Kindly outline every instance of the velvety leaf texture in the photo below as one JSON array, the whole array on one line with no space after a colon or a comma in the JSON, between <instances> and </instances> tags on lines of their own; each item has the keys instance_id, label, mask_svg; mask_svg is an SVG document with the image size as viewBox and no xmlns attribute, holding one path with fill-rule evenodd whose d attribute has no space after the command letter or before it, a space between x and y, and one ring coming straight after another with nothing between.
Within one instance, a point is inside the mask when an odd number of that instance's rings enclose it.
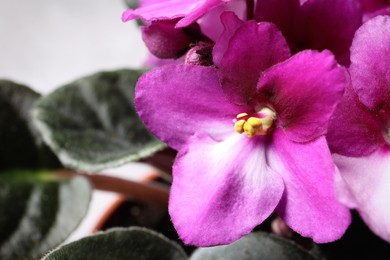
<instances>
[{"instance_id":1,"label":"velvety leaf texture","mask_svg":"<svg viewBox=\"0 0 390 260\"><path fill-rule=\"evenodd\" d=\"M128 70L121 70L110 72L102 72L78 80L62 87L38 101L33 110L33 118L45 141L58 156L63 164L71 168L83 171L91 172L120 165L150 155L165 146L146 130L135 110L133 101L135 84L142 71Z\"/></svg>"},{"instance_id":2,"label":"velvety leaf texture","mask_svg":"<svg viewBox=\"0 0 390 260\"><path fill-rule=\"evenodd\" d=\"M157 233L144 228L134 227L130 228L117 228L88 237L82 239L58 248L46 256L43 260L65 260L70 259L74 260L78 259L87 260L103 259L118 260L124 259L135 260L184 260L188 258L182 249L175 243L169 240L163 236Z\"/></svg>"},{"instance_id":3,"label":"velvety leaf texture","mask_svg":"<svg viewBox=\"0 0 390 260\"><path fill-rule=\"evenodd\" d=\"M84 178L78 177L68 180L60 180L45 172L19 172L4 173L0 180L0 222L0 259L37 259L43 255L48 251L63 242L78 225L87 211L91 194L91 188L88 181Z\"/></svg>"},{"instance_id":4,"label":"velvety leaf texture","mask_svg":"<svg viewBox=\"0 0 390 260\"><path fill-rule=\"evenodd\" d=\"M293 242L277 236L260 232L255 233L252 233L229 245L220 246L205 248L201 248L194 252L190 259L191 260L234 260L238 259L243 260L249 260L253 259L262 260L312 260L319 259Z\"/></svg>"},{"instance_id":5,"label":"velvety leaf texture","mask_svg":"<svg viewBox=\"0 0 390 260\"><path fill-rule=\"evenodd\" d=\"M38 168L43 165L46 167L57 166L55 159L47 147L45 147L36 130L32 125L29 112L33 104L40 96L40 95L27 87L7 80L0 80L0 167L0 171L17 168L20 169L27 169Z\"/></svg>"}]
</instances>

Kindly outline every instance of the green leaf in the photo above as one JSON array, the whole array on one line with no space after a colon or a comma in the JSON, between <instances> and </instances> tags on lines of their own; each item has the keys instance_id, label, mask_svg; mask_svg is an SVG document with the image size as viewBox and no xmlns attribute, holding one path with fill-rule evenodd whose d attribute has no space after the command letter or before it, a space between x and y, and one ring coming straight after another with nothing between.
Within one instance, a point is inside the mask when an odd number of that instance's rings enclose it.
<instances>
[{"instance_id":1,"label":"green leaf","mask_svg":"<svg viewBox=\"0 0 390 260\"><path fill-rule=\"evenodd\" d=\"M35 101L41 96L25 86L5 80L0 80L0 167L0 171L11 169L36 169L42 167L58 167L58 162L54 156L50 151L43 143L37 131L33 126L30 116L30 110Z\"/></svg>"},{"instance_id":2,"label":"green leaf","mask_svg":"<svg viewBox=\"0 0 390 260\"><path fill-rule=\"evenodd\" d=\"M191 256L190 260L234 260L238 259L243 260L248 260L252 259L261 260L315 260L316 258L306 250L289 240L271 234L259 232L254 232L229 245L206 248L201 248L195 251L195 253Z\"/></svg>"},{"instance_id":3,"label":"green leaf","mask_svg":"<svg viewBox=\"0 0 390 260\"><path fill-rule=\"evenodd\" d=\"M10 172L2 175L0 179L0 259L36 259L48 251L63 242L78 225L87 211L91 195L91 188L88 181L82 177L77 177L66 180L59 179L52 173L42 171L36 172L19 171L17 172Z\"/></svg>"},{"instance_id":4,"label":"green leaf","mask_svg":"<svg viewBox=\"0 0 390 260\"><path fill-rule=\"evenodd\" d=\"M59 157L62 163L68 167L83 171L92 172L116 166L151 155L166 146L156 139L145 127L138 117L133 102L136 81L143 71L127 70L120 70L112 72L102 72L83 78L64 86L38 101L33 110L34 120L45 141Z\"/></svg>"},{"instance_id":5,"label":"green leaf","mask_svg":"<svg viewBox=\"0 0 390 260\"><path fill-rule=\"evenodd\" d=\"M53 251L44 258L46 260L58 260L75 259L90 260L101 259L120 260L124 259L135 260L184 260L188 258L184 252L177 244L161 235L148 229L135 227L129 228L117 228L88 237L63 246Z\"/></svg>"}]
</instances>

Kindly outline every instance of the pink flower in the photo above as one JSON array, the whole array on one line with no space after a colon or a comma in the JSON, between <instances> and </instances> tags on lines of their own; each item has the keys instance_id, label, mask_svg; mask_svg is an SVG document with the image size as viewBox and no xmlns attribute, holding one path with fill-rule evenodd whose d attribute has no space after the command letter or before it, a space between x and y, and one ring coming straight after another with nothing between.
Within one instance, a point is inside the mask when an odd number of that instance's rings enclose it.
<instances>
[{"instance_id":1,"label":"pink flower","mask_svg":"<svg viewBox=\"0 0 390 260\"><path fill-rule=\"evenodd\" d=\"M390 130L390 72L390 16L378 16L365 23L357 32L351 48L351 66L349 70L351 78L351 82L347 88L346 92L331 121L327 138L331 148L337 154L333 157L340 171L339 187L340 197L346 204L358 211L365 222L377 235L390 242Z\"/></svg>"},{"instance_id":2,"label":"pink flower","mask_svg":"<svg viewBox=\"0 0 390 260\"><path fill-rule=\"evenodd\" d=\"M155 56L162 59L178 58L189 50L190 46L202 41L209 42L218 38L219 34L223 29L219 18L222 12L229 10L233 10L239 13L244 13L245 5L245 0L184 0L149 0L141 2L140 8L127 10L123 15L122 20L125 22L139 17L148 23L142 27L142 37L149 51ZM198 18L202 18L202 21L198 24Z\"/></svg>"},{"instance_id":3,"label":"pink flower","mask_svg":"<svg viewBox=\"0 0 390 260\"><path fill-rule=\"evenodd\" d=\"M219 69L213 67L186 65L167 65L144 74L137 84L135 101L139 115L150 130L158 137L179 152L173 167L174 180L172 185L169 210L174 226L185 243L201 246L231 243L249 232L275 211L297 232L318 242L329 242L340 238L350 222L350 214L347 208L337 201L333 189L333 176L335 169L325 138L328 120L344 90L345 80L344 70L338 66L330 52L305 51L290 57L288 46L280 32L271 23L242 22L231 13L225 13L221 16L226 29L213 49Z\"/></svg>"},{"instance_id":4,"label":"pink flower","mask_svg":"<svg viewBox=\"0 0 390 260\"><path fill-rule=\"evenodd\" d=\"M177 24L177 27L183 27L187 26L191 24L204 15L209 10L220 5L224 2L227 2L231 0L150 0L140 7L134 10L130 9L123 13L122 20L125 22L133 19L140 18L146 21L169 20L180 18Z\"/></svg>"},{"instance_id":5,"label":"pink flower","mask_svg":"<svg viewBox=\"0 0 390 260\"><path fill-rule=\"evenodd\" d=\"M362 12L358 0L309 0L305 1L295 0L258 0L256 6L254 17L257 21L266 21L275 23L286 38L293 52L300 51L306 49L324 50L327 49L333 52L340 64L349 65L349 50L355 32L362 23Z\"/></svg>"},{"instance_id":6,"label":"pink flower","mask_svg":"<svg viewBox=\"0 0 390 260\"><path fill-rule=\"evenodd\" d=\"M388 0L360 0L361 5L363 12L363 20L366 21L379 15L390 15L390 1Z\"/></svg>"}]
</instances>

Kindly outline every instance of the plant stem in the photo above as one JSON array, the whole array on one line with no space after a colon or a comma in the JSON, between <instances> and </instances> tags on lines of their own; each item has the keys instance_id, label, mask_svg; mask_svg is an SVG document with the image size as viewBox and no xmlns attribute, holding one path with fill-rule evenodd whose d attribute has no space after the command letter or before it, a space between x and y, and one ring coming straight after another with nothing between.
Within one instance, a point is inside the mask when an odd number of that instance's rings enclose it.
<instances>
[{"instance_id":1,"label":"plant stem","mask_svg":"<svg viewBox=\"0 0 390 260\"><path fill-rule=\"evenodd\" d=\"M64 171L59 174L70 177L77 176L82 176L88 179L91 183L94 188L98 190L109 191L118 193L128 198L134 199L146 202L150 202L161 206L166 208L168 204L169 196L169 187L166 185L155 183L145 183L127 180L119 178L97 174L76 173L68 171Z\"/></svg>"}]
</instances>

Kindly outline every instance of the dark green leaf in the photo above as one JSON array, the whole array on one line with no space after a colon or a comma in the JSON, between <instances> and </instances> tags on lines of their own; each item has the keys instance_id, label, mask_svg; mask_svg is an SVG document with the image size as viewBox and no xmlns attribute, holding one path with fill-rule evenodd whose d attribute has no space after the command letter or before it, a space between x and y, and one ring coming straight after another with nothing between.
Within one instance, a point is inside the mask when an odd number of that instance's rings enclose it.
<instances>
[{"instance_id":1,"label":"dark green leaf","mask_svg":"<svg viewBox=\"0 0 390 260\"><path fill-rule=\"evenodd\" d=\"M206 248L200 248L191 256L190 260L234 260L238 259L243 260L249 260L253 259L260 260L317 260L314 256L304 249L291 241L275 235L259 232L254 232L229 245Z\"/></svg>"},{"instance_id":2,"label":"dark green leaf","mask_svg":"<svg viewBox=\"0 0 390 260\"><path fill-rule=\"evenodd\" d=\"M30 114L30 110L33 104L40 96L40 95L25 86L4 80L0 80L0 167L0 171L11 169L30 169L43 167L54 167L58 166L57 160L43 143L31 122Z\"/></svg>"},{"instance_id":3,"label":"dark green leaf","mask_svg":"<svg viewBox=\"0 0 390 260\"><path fill-rule=\"evenodd\" d=\"M55 177L52 173L44 172L14 172L4 173L0 179L0 259L36 259L48 251L63 242L78 225L87 211L91 194L91 188L86 178L78 177L67 180L62 180Z\"/></svg>"},{"instance_id":4,"label":"dark green leaf","mask_svg":"<svg viewBox=\"0 0 390 260\"><path fill-rule=\"evenodd\" d=\"M124 259L135 260L181 260L188 259L183 250L175 243L169 240L163 236L157 233L144 228L134 227L130 228L120 228L114 229L91 236L63 246L50 253L43 259L50 260L65 260L69 259L76 260L90 260L101 259L120 260Z\"/></svg>"},{"instance_id":5,"label":"dark green leaf","mask_svg":"<svg viewBox=\"0 0 390 260\"><path fill-rule=\"evenodd\" d=\"M113 72L104 72L83 78L65 86L38 101L33 111L34 120L44 139L47 143L59 157L62 163L67 166L78 170L91 172L119 165L148 156L166 146L149 133L138 117L133 104L135 84L142 72L133 70L121 70Z\"/></svg>"}]
</instances>

